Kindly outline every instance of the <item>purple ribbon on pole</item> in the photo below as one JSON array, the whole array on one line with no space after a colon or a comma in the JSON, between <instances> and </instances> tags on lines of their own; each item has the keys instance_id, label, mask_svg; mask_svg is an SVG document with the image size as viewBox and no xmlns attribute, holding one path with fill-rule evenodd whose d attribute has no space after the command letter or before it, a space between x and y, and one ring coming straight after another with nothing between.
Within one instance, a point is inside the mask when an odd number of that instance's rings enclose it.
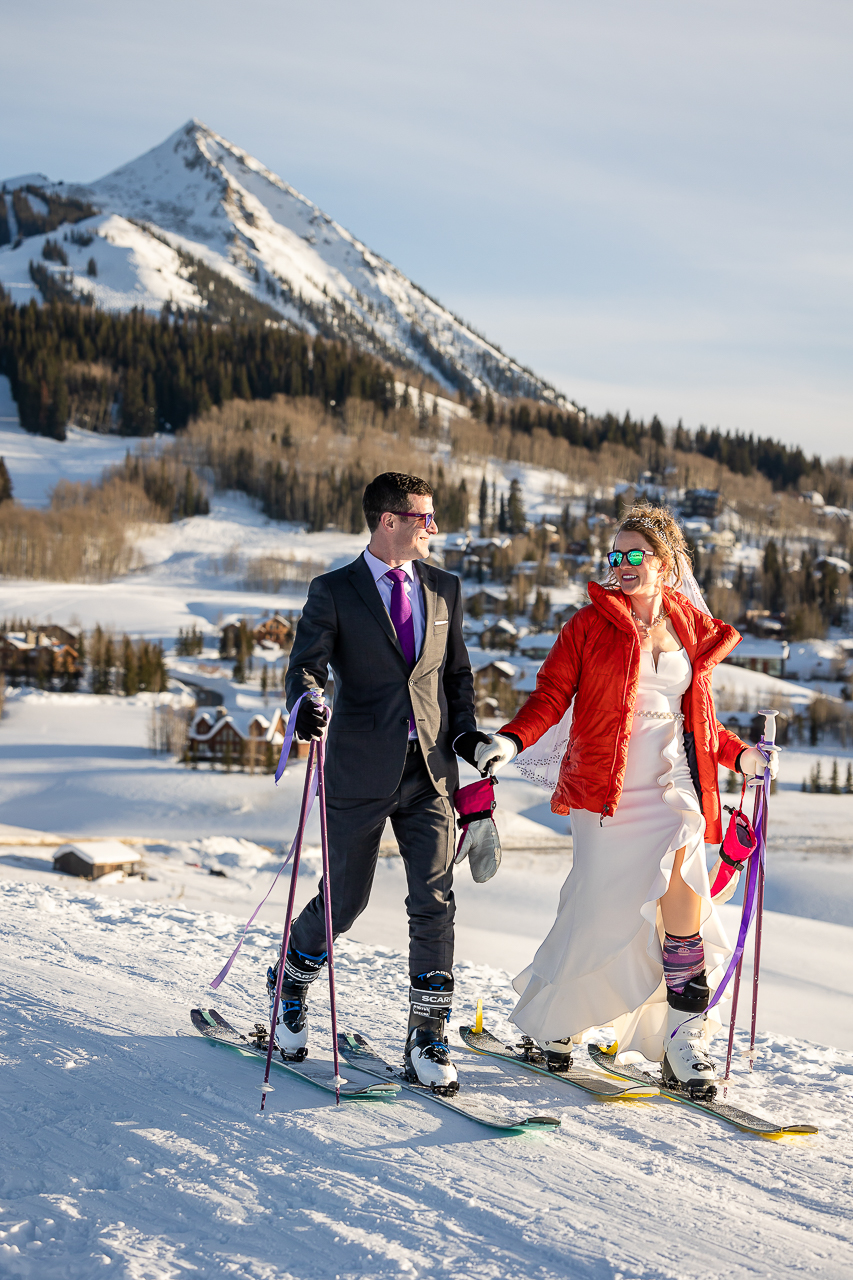
<instances>
[{"instance_id":1,"label":"purple ribbon on pole","mask_svg":"<svg viewBox=\"0 0 853 1280\"><path fill-rule=\"evenodd\" d=\"M295 836L288 853L276 874L267 892L258 904L245 926L239 941L225 965L209 985L216 990L227 976L246 938L248 930L272 892L282 872L292 859L301 834L301 828ZM295 731L297 710L303 698L310 695L304 692L293 706L289 717L279 762L275 775L276 786L285 770ZM317 793L319 774L315 760L306 813L306 820L311 811Z\"/></svg>"},{"instance_id":2,"label":"purple ribbon on pole","mask_svg":"<svg viewBox=\"0 0 853 1280\"><path fill-rule=\"evenodd\" d=\"M763 781L756 795L753 826L757 839L757 845L749 861L749 870L737 942L726 971L708 1007L713 1008L720 1000L743 955L749 930L755 917L758 899L759 872L766 866L766 821L771 781L769 768L765 768ZM764 745L763 741L759 745L760 751Z\"/></svg>"}]
</instances>

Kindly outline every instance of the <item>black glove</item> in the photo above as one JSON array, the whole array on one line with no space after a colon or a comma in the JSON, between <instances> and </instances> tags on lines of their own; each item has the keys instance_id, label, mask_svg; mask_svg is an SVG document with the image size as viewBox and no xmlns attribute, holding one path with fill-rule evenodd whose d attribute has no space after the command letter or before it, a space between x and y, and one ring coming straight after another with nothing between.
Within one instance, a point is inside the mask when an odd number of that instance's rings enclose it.
<instances>
[{"instance_id":1,"label":"black glove","mask_svg":"<svg viewBox=\"0 0 853 1280\"><path fill-rule=\"evenodd\" d=\"M469 731L457 736L453 743L453 749L457 755L476 768L475 752L478 745L488 743L491 739L485 734L478 731Z\"/></svg>"},{"instance_id":2,"label":"black glove","mask_svg":"<svg viewBox=\"0 0 853 1280\"><path fill-rule=\"evenodd\" d=\"M321 708L310 696L305 696L300 704L296 716L295 731L297 736L304 741L321 738L326 727L327 722L326 717Z\"/></svg>"}]
</instances>

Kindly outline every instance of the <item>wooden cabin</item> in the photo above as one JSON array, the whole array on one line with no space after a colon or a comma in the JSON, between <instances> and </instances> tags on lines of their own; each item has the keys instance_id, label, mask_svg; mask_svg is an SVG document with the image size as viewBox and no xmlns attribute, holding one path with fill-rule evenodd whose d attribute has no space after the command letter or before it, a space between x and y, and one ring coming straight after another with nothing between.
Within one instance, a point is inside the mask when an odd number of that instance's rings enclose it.
<instances>
[{"instance_id":1,"label":"wooden cabin","mask_svg":"<svg viewBox=\"0 0 853 1280\"><path fill-rule=\"evenodd\" d=\"M93 880L115 871L121 871L130 876L137 871L142 856L121 842L114 840L68 842L59 847L53 859L53 867L55 871Z\"/></svg>"}]
</instances>

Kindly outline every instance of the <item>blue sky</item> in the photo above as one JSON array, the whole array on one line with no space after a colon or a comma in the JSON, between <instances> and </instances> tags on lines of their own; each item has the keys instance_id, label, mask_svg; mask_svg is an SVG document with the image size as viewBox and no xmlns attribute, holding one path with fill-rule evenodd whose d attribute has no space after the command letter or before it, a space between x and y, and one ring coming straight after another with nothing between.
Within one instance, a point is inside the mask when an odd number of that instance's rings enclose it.
<instances>
[{"instance_id":1,"label":"blue sky","mask_svg":"<svg viewBox=\"0 0 853 1280\"><path fill-rule=\"evenodd\" d=\"M244 3L139 0L135 5L31 0L25 5L3 4L0 55L0 176L39 170L66 181L93 179L156 144L192 115L254 154L454 310L594 412L610 410L771 435L827 455L853 452L853 130L853 8L848 1L668 0L456 0L414 6L388 0Z\"/></svg>"}]
</instances>

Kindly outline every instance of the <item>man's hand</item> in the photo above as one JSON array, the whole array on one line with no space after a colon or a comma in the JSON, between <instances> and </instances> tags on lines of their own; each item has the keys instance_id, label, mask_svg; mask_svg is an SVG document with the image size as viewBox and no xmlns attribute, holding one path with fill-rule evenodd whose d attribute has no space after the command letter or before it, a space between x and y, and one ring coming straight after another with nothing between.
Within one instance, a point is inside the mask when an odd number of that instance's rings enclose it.
<instances>
[{"instance_id":1,"label":"man's hand","mask_svg":"<svg viewBox=\"0 0 853 1280\"><path fill-rule=\"evenodd\" d=\"M518 753L518 748L516 744L510 737L497 733L489 736L487 742L478 746L475 751L475 765L483 776L492 775L512 761Z\"/></svg>"},{"instance_id":2,"label":"man's hand","mask_svg":"<svg viewBox=\"0 0 853 1280\"><path fill-rule=\"evenodd\" d=\"M478 731L468 731L457 736L452 745L454 752L472 766L476 767L476 751L479 746L490 743L490 736Z\"/></svg>"},{"instance_id":3,"label":"man's hand","mask_svg":"<svg viewBox=\"0 0 853 1280\"><path fill-rule=\"evenodd\" d=\"M741 773L747 778L757 775L763 776L765 768L769 767L771 779L775 779L778 773L779 763L779 750L775 747L769 747L769 761L767 761L761 751L756 747L750 747L741 752L738 761L738 767Z\"/></svg>"},{"instance_id":4,"label":"man's hand","mask_svg":"<svg viewBox=\"0 0 853 1280\"><path fill-rule=\"evenodd\" d=\"M322 708L323 704L306 695L302 700L297 711L295 729L296 735L304 741L322 738L327 725L327 719Z\"/></svg>"}]
</instances>

